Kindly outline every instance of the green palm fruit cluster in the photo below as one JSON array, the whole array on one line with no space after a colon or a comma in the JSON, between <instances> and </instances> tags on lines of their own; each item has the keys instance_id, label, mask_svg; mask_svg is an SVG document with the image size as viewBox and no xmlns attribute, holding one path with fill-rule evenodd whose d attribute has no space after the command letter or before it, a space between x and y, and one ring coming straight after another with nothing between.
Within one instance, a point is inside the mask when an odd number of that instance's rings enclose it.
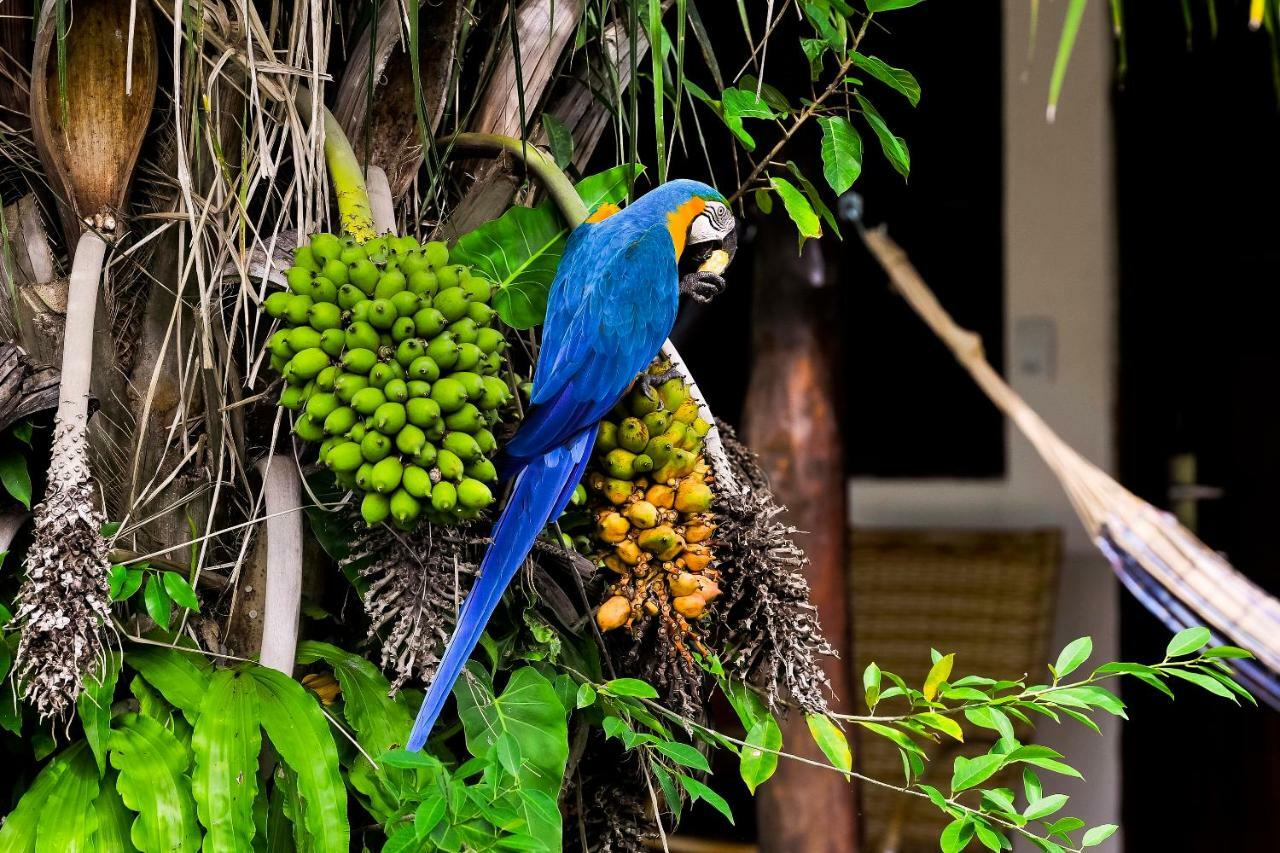
<instances>
[{"instance_id":1,"label":"green palm fruit cluster","mask_svg":"<svg viewBox=\"0 0 1280 853\"><path fill-rule=\"evenodd\" d=\"M693 624L707 615L708 606L720 593L712 543L714 483L703 454L703 440L709 429L684 380L677 376L650 390L634 389L600 425L594 458L586 478L594 521L593 539L596 561L616 576L595 616L601 631L613 630L649 618L663 618L678 650L687 655L686 640L705 653ZM660 376L669 366L659 362L650 371Z\"/></svg>"},{"instance_id":2,"label":"green palm fruit cluster","mask_svg":"<svg viewBox=\"0 0 1280 853\"><path fill-rule=\"evenodd\" d=\"M439 525L474 518L492 503L497 474L491 458L497 448L493 430L511 393L501 374L506 343L490 304L494 286L466 266L451 264L447 246L439 242L420 243L411 237L380 236L363 244L330 234L318 234L295 252L294 265L286 273L288 289L267 296L266 313L283 322L269 340L271 366L286 379L278 404L297 413L293 431L304 440L319 444L319 457L343 486L362 492L361 513L369 525L387 521L407 530L421 517Z\"/></svg>"}]
</instances>

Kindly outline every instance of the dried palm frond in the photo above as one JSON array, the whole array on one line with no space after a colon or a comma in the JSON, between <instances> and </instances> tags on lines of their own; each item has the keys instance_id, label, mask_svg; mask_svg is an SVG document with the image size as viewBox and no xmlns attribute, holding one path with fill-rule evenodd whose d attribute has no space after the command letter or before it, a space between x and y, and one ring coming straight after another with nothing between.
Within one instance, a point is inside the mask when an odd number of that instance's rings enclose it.
<instances>
[{"instance_id":1,"label":"dried palm frond","mask_svg":"<svg viewBox=\"0 0 1280 853\"><path fill-rule=\"evenodd\" d=\"M1265 671L1246 664L1245 678L1252 683L1259 696L1280 709L1280 603L1247 578L1168 514L1137 497L1065 443L993 369L984 356L980 337L958 326L937 300L906 255L883 228L859 229L863 240L905 300L947 346L987 396L1016 424L1056 475L1090 537L1110 561L1123 582L1154 613L1175 629L1202 622L1213 631L1213 644L1231 643L1251 652Z\"/></svg>"}]
</instances>

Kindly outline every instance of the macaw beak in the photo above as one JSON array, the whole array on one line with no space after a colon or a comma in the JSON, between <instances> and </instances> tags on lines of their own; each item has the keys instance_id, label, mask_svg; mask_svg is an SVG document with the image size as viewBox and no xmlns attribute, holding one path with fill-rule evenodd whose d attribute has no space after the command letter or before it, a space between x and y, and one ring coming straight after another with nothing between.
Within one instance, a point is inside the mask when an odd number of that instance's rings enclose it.
<instances>
[{"instance_id":1,"label":"macaw beak","mask_svg":"<svg viewBox=\"0 0 1280 853\"><path fill-rule=\"evenodd\" d=\"M698 216L690 230L689 241L684 255L689 265L686 269L696 268L681 278L681 291L699 302L707 302L725 289L724 272L734 256L737 246L736 221L725 205L718 205L717 209L708 211L708 215Z\"/></svg>"}]
</instances>

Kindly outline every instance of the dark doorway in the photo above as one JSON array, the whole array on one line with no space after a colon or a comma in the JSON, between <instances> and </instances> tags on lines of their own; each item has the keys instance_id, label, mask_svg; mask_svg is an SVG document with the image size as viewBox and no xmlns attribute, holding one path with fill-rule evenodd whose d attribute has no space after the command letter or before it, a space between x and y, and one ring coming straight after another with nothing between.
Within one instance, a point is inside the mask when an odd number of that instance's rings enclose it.
<instances>
[{"instance_id":1,"label":"dark doorway","mask_svg":"<svg viewBox=\"0 0 1280 853\"><path fill-rule=\"evenodd\" d=\"M1212 38L1207 20L1196 20L1190 41L1177 5L1132 6L1127 24L1128 72L1115 98L1120 264L1120 467L1124 484L1155 505L1173 509L1170 488L1176 479L1194 479L1222 490L1220 497L1196 503L1193 517L1200 536L1271 593L1280 592L1280 562L1274 542L1280 478L1280 401L1273 389L1280 370L1280 337L1273 326L1280 299L1276 279L1280 256L1274 200L1280 188L1280 121L1265 32L1251 33L1234 22ZM1185 690L1175 704L1137 685L1124 693L1133 723L1124 728L1123 823L1128 850L1271 850L1280 834L1280 713L1240 708ZM1160 660L1170 633L1127 595L1122 606L1122 649L1125 660Z\"/></svg>"}]
</instances>

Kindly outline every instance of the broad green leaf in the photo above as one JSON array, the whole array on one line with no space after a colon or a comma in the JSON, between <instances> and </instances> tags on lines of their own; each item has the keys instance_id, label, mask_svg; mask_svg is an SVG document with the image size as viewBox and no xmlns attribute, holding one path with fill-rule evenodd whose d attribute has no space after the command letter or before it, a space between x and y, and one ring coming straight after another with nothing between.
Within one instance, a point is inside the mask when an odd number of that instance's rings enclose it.
<instances>
[{"instance_id":1,"label":"broad green leaf","mask_svg":"<svg viewBox=\"0 0 1280 853\"><path fill-rule=\"evenodd\" d=\"M541 322L546 310L547 298L570 229L562 220L549 199L532 208L513 207L497 218L462 236L452 250L451 258L455 263L468 264L497 285L492 305L506 324L517 329L527 329ZM624 165L584 179L575 187L589 210L605 203L615 203L623 200L643 167Z\"/></svg>"},{"instance_id":2,"label":"broad green leaf","mask_svg":"<svg viewBox=\"0 0 1280 853\"><path fill-rule=\"evenodd\" d=\"M1081 845L1083 847L1087 847L1096 846L1109 838L1118 830L1118 826L1113 824L1103 824L1090 829L1084 834Z\"/></svg>"},{"instance_id":3,"label":"broad green leaf","mask_svg":"<svg viewBox=\"0 0 1280 853\"><path fill-rule=\"evenodd\" d=\"M1254 657L1252 653L1242 648L1226 645L1209 648L1203 652L1203 657L1208 658L1245 659L1250 659Z\"/></svg>"},{"instance_id":4,"label":"broad green leaf","mask_svg":"<svg viewBox=\"0 0 1280 853\"><path fill-rule=\"evenodd\" d=\"M1211 676L1200 673L1171 668L1167 670L1168 674L1196 685L1209 692L1239 704L1237 697L1227 688Z\"/></svg>"},{"instance_id":5,"label":"broad green leaf","mask_svg":"<svg viewBox=\"0 0 1280 853\"><path fill-rule=\"evenodd\" d=\"M345 853L349 848L346 791L339 770L336 746L318 702L298 683L278 672L261 667L252 667L248 671L257 683L262 727L286 765L297 774L297 789L301 804L301 821L295 822L306 828L310 851Z\"/></svg>"},{"instance_id":6,"label":"broad green leaf","mask_svg":"<svg viewBox=\"0 0 1280 853\"><path fill-rule=\"evenodd\" d=\"M642 698L657 698L659 694L656 689L643 680L632 678L619 678L608 681L602 686L603 691L614 696Z\"/></svg>"},{"instance_id":7,"label":"broad green leaf","mask_svg":"<svg viewBox=\"0 0 1280 853\"><path fill-rule=\"evenodd\" d=\"M772 716L761 697L744 682L738 679L724 678L719 681L721 689L733 708L741 723L744 731L749 731L762 719Z\"/></svg>"},{"instance_id":8,"label":"broad green leaf","mask_svg":"<svg viewBox=\"0 0 1280 853\"><path fill-rule=\"evenodd\" d=\"M945 853L958 853L964 849L973 837L973 825L968 818L955 820L946 827L939 839L940 849Z\"/></svg>"},{"instance_id":9,"label":"broad green leaf","mask_svg":"<svg viewBox=\"0 0 1280 853\"><path fill-rule=\"evenodd\" d=\"M97 820L97 830L94 838L97 852L106 853L133 853L136 849L131 840L131 826L135 816L124 804L117 789L118 783L118 774L112 769L102 778L98 795L94 803Z\"/></svg>"},{"instance_id":10,"label":"broad green leaf","mask_svg":"<svg viewBox=\"0 0 1280 853\"><path fill-rule=\"evenodd\" d=\"M932 701L937 694L940 687L950 676L954 663L954 654L949 654L939 658L931 667L925 679L922 692L926 701Z\"/></svg>"},{"instance_id":11,"label":"broad green leaf","mask_svg":"<svg viewBox=\"0 0 1280 853\"><path fill-rule=\"evenodd\" d=\"M1051 75L1046 118L1051 122L1055 119L1057 106L1071 55L1088 0L1069 0Z\"/></svg>"},{"instance_id":12,"label":"broad green leaf","mask_svg":"<svg viewBox=\"0 0 1280 853\"><path fill-rule=\"evenodd\" d=\"M855 65L865 71L873 77L904 95L912 106L918 106L921 94L921 89L915 77L909 71L889 65L876 57L864 55L854 52L852 56Z\"/></svg>"},{"instance_id":13,"label":"broad green leaf","mask_svg":"<svg viewBox=\"0 0 1280 853\"><path fill-rule=\"evenodd\" d=\"M694 800L703 800L714 808L732 824L735 824L731 809L727 802L721 796L708 786L697 780L680 774L678 778L681 785Z\"/></svg>"},{"instance_id":14,"label":"broad green leaf","mask_svg":"<svg viewBox=\"0 0 1280 853\"><path fill-rule=\"evenodd\" d=\"M1057 834L1069 841L1069 834L1085 826L1085 822L1079 818L1073 817L1064 817L1046 826L1046 831L1052 835Z\"/></svg>"},{"instance_id":15,"label":"broad green leaf","mask_svg":"<svg viewBox=\"0 0 1280 853\"><path fill-rule=\"evenodd\" d=\"M722 92L721 99L722 107L727 117L770 119L777 117L777 111L758 94L754 87L748 88L730 87Z\"/></svg>"},{"instance_id":16,"label":"broad green leaf","mask_svg":"<svg viewBox=\"0 0 1280 853\"><path fill-rule=\"evenodd\" d=\"M819 714L806 714L806 721L811 735L822 752L833 765L846 773L852 769L853 756L846 735L827 716Z\"/></svg>"},{"instance_id":17,"label":"broad green leaf","mask_svg":"<svg viewBox=\"0 0 1280 853\"><path fill-rule=\"evenodd\" d=\"M192 737L193 766L191 782L200 822L206 829L205 849L209 851L251 850L256 828L253 817L253 806L257 793L257 778L261 740L257 686L251 677L241 669L224 669L215 673L211 679Z\"/></svg>"},{"instance_id":18,"label":"broad green leaf","mask_svg":"<svg viewBox=\"0 0 1280 853\"><path fill-rule=\"evenodd\" d=\"M1077 639L1068 644L1061 652L1054 667L1054 675L1060 679L1071 673L1087 660L1092 653L1092 642L1091 637L1085 636Z\"/></svg>"},{"instance_id":19,"label":"broad green leaf","mask_svg":"<svg viewBox=\"0 0 1280 853\"><path fill-rule=\"evenodd\" d=\"M758 786L769 779L776 770L779 757L777 753L782 747L782 732L776 721L771 717L759 721L748 733L740 757L740 774L753 796Z\"/></svg>"},{"instance_id":20,"label":"broad green leaf","mask_svg":"<svg viewBox=\"0 0 1280 853\"><path fill-rule=\"evenodd\" d=\"M761 188L753 191L753 197L755 202L761 213L767 216L772 212L773 206L773 201L768 189Z\"/></svg>"},{"instance_id":21,"label":"broad green leaf","mask_svg":"<svg viewBox=\"0 0 1280 853\"><path fill-rule=\"evenodd\" d=\"M196 812L187 775L190 765L190 753L172 733L151 717L129 712L118 718L109 743L110 764L119 772L117 784L121 798L127 807L137 814L130 831L133 844L144 853L195 851L200 848L200 834L196 821Z\"/></svg>"},{"instance_id":22,"label":"broad green leaf","mask_svg":"<svg viewBox=\"0 0 1280 853\"><path fill-rule=\"evenodd\" d=\"M862 140L854 126L843 116L818 117L818 122L822 130L821 151L824 178L833 191L838 195L848 190L859 177L862 166Z\"/></svg>"},{"instance_id":23,"label":"broad green leaf","mask_svg":"<svg viewBox=\"0 0 1280 853\"><path fill-rule=\"evenodd\" d=\"M988 754L969 759L962 756L957 756L954 761L951 785L953 794L978 785L996 773L1002 766L1005 760L1005 756Z\"/></svg>"},{"instance_id":24,"label":"broad green leaf","mask_svg":"<svg viewBox=\"0 0 1280 853\"><path fill-rule=\"evenodd\" d=\"M487 674L472 662L454 687L469 753L479 758L490 758L502 734L510 732L524 757L520 779L522 785L555 795L560 789L568 755L568 737L566 715L550 681L532 667L522 667L513 673L501 695L495 698Z\"/></svg>"},{"instance_id":25,"label":"broad green leaf","mask_svg":"<svg viewBox=\"0 0 1280 853\"><path fill-rule=\"evenodd\" d=\"M0 453L0 480L7 492L29 510L31 507L32 487L26 459L22 454L15 449L11 448Z\"/></svg>"},{"instance_id":26,"label":"broad green leaf","mask_svg":"<svg viewBox=\"0 0 1280 853\"><path fill-rule=\"evenodd\" d=\"M800 236L801 247L805 239L822 237L821 223L818 216L803 193L786 179L774 176L770 180L774 190L782 200L785 210L796 226Z\"/></svg>"},{"instance_id":27,"label":"broad green leaf","mask_svg":"<svg viewBox=\"0 0 1280 853\"><path fill-rule=\"evenodd\" d=\"M101 849L94 841L98 820L95 802L99 794L99 773L93 756L82 741L70 747L53 761L66 764L66 769L57 779L41 812L41 818L35 846L35 853L91 853Z\"/></svg>"},{"instance_id":28,"label":"broad green leaf","mask_svg":"<svg viewBox=\"0 0 1280 853\"><path fill-rule=\"evenodd\" d=\"M859 725L868 730L887 738L901 748L911 753L923 756L923 751L909 736L899 730L883 724L859 721Z\"/></svg>"},{"instance_id":29,"label":"broad green leaf","mask_svg":"<svg viewBox=\"0 0 1280 853\"><path fill-rule=\"evenodd\" d=\"M1028 758L1024 759L1019 759L1026 763L1064 775L1070 776L1083 779L1084 778L1078 771L1062 762L1049 758Z\"/></svg>"},{"instance_id":30,"label":"broad green leaf","mask_svg":"<svg viewBox=\"0 0 1280 853\"><path fill-rule=\"evenodd\" d=\"M571 164L573 159L574 141L571 133L561 120L549 113L542 113L542 124L547 136L548 146L556 163L562 170L568 168Z\"/></svg>"},{"instance_id":31,"label":"broad green leaf","mask_svg":"<svg viewBox=\"0 0 1280 853\"><path fill-rule=\"evenodd\" d=\"M675 741L659 741L653 744L654 749L679 764L703 772L710 772L710 768L706 757L696 748L690 745Z\"/></svg>"},{"instance_id":32,"label":"broad green leaf","mask_svg":"<svg viewBox=\"0 0 1280 853\"><path fill-rule=\"evenodd\" d=\"M207 670L195 662L200 659L197 655L172 649L152 646L138 648L125 655L125 662L135 670L171 704L181 710L188 721L194 724L208 689L209 677Z\"/></svg>"},{"instance_id":33,"label":"broad green leaf","mask_svg":"<svg viewBox=\"0 0 1280 853\"><path fill-rule=\"evenodd\" d=\"M672 775L659 763L655 761L649 761L648 766L653 773L662 792L665 804L675 817L678 823L681 816L682 808L682 798L677 789Z\"/></svg>"},{"instance_id":34,"label":"broad green leaf","mask_svg":"<svg viewBox=\"0 0 1280 853\"><path fill-rule=\"evenodd\" d=\"M945 734L960 742L964 741L962 728L953 718L930 712L915 714L914 719L928 727Z\"/></svg>"},{"instance_id":35,"label":"broad green leaf","mask_svg":"<svg viewBox=\"0 0 1280 853\"><path fill-rule=\"evenodd\" d=\"M95 673L85 681L84 688L77 700L77 711L100 776L105 772L107 744L111 725L111 706L119 674L121 659L118 651L106 655L104 670Z\"/></svg>"},{"instance_id":36,"label":"broad green leaf","mask_svg":"<svg viewBox=\"0 0 1280 853\"><path fill-rule=\"evenodd\" d=\"M1066 794L1052 794L1031 802L1022 813L1023 817L1029 820L1041 819L1055 813L1065 806L1069 798Z\"/></svg>"},{"instance_id":37,"label":"broad green leaf","mask_svg":"<svg viewBox=\"0 0 1280 853\"><path fill-rule=\"evenodd\" d=\"M35 850L41 814L52 793L58 785L60 779L68 770L67 763L54 760L47 764L21 798L16 806L5 818L0 828L0 849L17 853L28 853Z\"/></svg>"},{"instance_id":38,"label":"broad green leaf","mask_svg":"<svg viewBox=\"0 0 1280 853\"><path fill-rule=\"evenodd\" d=\"M147 579L144 591L144 604L148 614L162 630L168 631L169 627L172 607L172 602L169 595L165 590L163 582L158 575L153 574Z\"/></svg>"},{"instance_id":39,"label":"broad green leaf","mask_svg":"<svg viewBox=\"0 0 1280 853\"><path fill-rule=\"evenodd\" d=\"M361 657L329 644L311 641L299 643L297 658L299 663L306 664L322 659L331 666L342 691L344 717L356 732L358 741L371 755L378 755L405 743L412 725L412 715L402 699L389 698L390 684L375 665Z\"/></svg>"},{"instance_id":40,"label":"broad green leaf","mask_svg":"<svg viewBox=\"0 0 1280 853\"><path fill-rule=\"evenodd\" d=\"M597 696L595 689L589 683L582 683L578 689L575 698L575 708L579 709L589 707L595 703Z\"/></svg>"},{"instance_id":41,"label":"broad green leaf","mask_svg":"<svg viewBox=\"0 0 1280 853\"><path fill-rule=\"evenodd\" d=\"M965 716L973 725L994 730L999 733L1002 738L1013 738L1014 732L1012 724L1008 717L1001 709L993 707L968 708L963 712Z\"/></svg>"},{"instance_id":42,"label":"broad green leaf","mask_svg":"<svg viewBox=\"0 0 1280 853\"><path fill-rule=\"evenodd\" d=\"M426 796L415 811L414 826L418 837L427 837L444 817L447 811L447 803L443 796L434 792Z\"/></svg>"},{"instance_id":43,"label":"broad green leaf","mask_svg":"<svg viewBox=\"0 0 1280 853\"><path fill-rule=\"evenodd\" d=\"M980 842L988 849L997 853L1005 847L1008 843L1006 839L1000 834L988 827L985 823L975 820L973 825L976 834Z\"/></svg>"},{"instance_id":44,"label":"broad green leaf","mask_svg":"<svg viewBox=\"0 0 1280 853\"><path fill-rule=\"evenodd\" d=\"M861 108L864 118L879 140L883 152L893 167L906 179L910 170L910 153L905 141L893 133L871 102L860 94L855 94L855 98Z\"/></svg>"},{"instance_id":45,"label":"broad green leaf","mask_svg":"<svg viewBox=\"0 0 1280 853\"><path fill-rule=\"evenodd\" d=\"M1023 769L1022 777L1025 795L1029 802L1040 799L1043 795L1043 788L1038 776L1031 768L1028 767Z\"/></svg>"},{"instance_id":46,"label":"broad green leaf","mask_svg":"<svg viewBox=\"0 0 1280 853\"><path fill-rule=\"evenodd\" d=\"M1166 656L1170 658L1194 653L1209 643L1211 639L1211 632L1206 628L1196 626L1179 631L1170 641L1166 650Z\"/></svg>"},{"instance_id":47,"label":"broad green leaf","mask_svg":"<svg viewBox=\"0 0 1280 853\"><path fill-rule=\"evenodd\" d=\"M103 523L100 528L100 535L106 539L110 539L116 535L122 526L122 522L117 521Z\"/></svg>"},{"instance_id":48,"label":"broad green leaf","mask_svg":"<svg viewBox=\"0 0 1280 853\"><path fill-rule=\"evenodd\" d=\"M793 161L788 161L786 165L799 184L810 204L839 240L843 239L840 233L839 226L832 212L823 200L816 186L804 175Z\"/></svg>"},{"instance_id":49,"label":"broad green leaf","mask_svg":"<svg viewBox=\"0 0 1280 853\"><path fill-rule=\"evenodd\" d=\"M163 578L165 591L171 599L179 605L194 612L199 612L199 602L192 587L183 576L175 572L163 572Z\"/></svg>"},{"instance_id":50,"label":"broad green leaf","mask_svg":"<svg viewBox=\"0 0 1280 853\"><path fill-rule=\"evenodd\" d=\"M922 0L867 0L867 10L873 13L878 12L891 11L910 7L924 1Z\"/></svg>"}]
</instances>

